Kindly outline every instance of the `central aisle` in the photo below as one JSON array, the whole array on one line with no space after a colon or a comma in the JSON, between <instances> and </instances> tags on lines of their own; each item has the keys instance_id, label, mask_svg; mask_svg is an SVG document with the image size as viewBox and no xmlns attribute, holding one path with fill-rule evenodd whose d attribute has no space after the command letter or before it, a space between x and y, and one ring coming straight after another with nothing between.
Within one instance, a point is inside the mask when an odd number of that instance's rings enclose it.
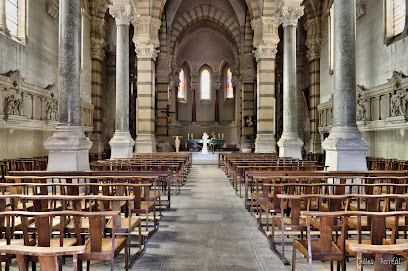
<instances>
[{"instance_id":1,"label":"central aisle","mask_svg":"<svg viewBox=\"0 0 408 271\"><path fill-rule=\"evenodd\" d=\"M225 175L216 165L194 165L186 183L179 196L172 197L172 210L164 212L164 217L160 221L159 231L150 238L147 244L146 251L135 264L132 270L278 270L288 270L269 248L267 239L257 228L256 222L244 208L242 199L236 196Z\"/></svg>"}]
</instances>

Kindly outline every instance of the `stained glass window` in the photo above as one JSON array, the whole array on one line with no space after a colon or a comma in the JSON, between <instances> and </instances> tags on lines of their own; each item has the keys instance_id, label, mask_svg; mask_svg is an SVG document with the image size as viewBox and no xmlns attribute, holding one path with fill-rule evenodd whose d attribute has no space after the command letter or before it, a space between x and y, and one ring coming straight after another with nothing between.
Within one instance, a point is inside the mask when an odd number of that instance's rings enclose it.
<instances>
[{"instance_id":1,"label":"stained glass window","mask_svg":"<svg viewBox=\"0 0 408 271\"><path fill-rule=\"evenodd\" d=\"M185 80L184 71L182 68L179 74L179 81L180 81L178 89L178 98L183 99L185 99Z\"/></svg>"},{"instance_id":2,"label":"stained glass window","mask_svg":"<svg viewBox=\"0 0 408 271\"><path fill-rule=\"evenodd\" d=\"M404 0L393 0L393 34L394 36L399 34L403 31L405 26L406 8L406 1Z\"/></svg>"},{"instance_id":3,"label":"stained glass window","mask_svg":"<svg viewBox=\"0 0 408 271\"><path fill-rule=\"evenodd\" d=\"M210 83L211 85L210 76L210 72L207 70L203 70L201 74L201 99L205 99L209 100L210 98L210 88L211 90Z\"/></svg>"},{"instance_id":4,"label":"stained glass window","mask_svg":"<svg viewBox=\"0 0 408 271\"><path fill-rule=\"evenodd\" d=\"M227 99L234 98L233 88L232 83L232 73L230 67L227 71Z\"/></svg>"},{"instance_id":5,"label":"stained glass window","mask_svg":"<svg viewBox=\"0 0 408 271\"><path fill-rule=\"evenodd\" d=\"M12 36L17 36L18 34L18 0L6 0L6 24L7 28Z\"/></svg>"}]
</instances>

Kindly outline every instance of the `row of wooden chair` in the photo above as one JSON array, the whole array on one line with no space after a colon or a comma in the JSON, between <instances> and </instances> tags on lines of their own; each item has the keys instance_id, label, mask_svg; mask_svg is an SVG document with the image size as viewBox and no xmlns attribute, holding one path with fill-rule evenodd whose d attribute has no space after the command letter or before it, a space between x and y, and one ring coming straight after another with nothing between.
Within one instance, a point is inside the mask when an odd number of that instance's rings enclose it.
<instances>
[{"instance_id":1,"label":"row of wooden chair","mask_svg":"<svg viewBox=\"0 0 408 271\"><path fill-rule=\"evenodd\" d=\"M120 219L119 225L116 221L114 226L112 220L106 220L103 229L104 234L112 235L112 231L115 227L116 234L125 235L126 243L122 240L122 236L116 237L115 246L114 257L109 257L113 265L113 260L126 246L125 257L126 266L130 248L130 239L134 230L138 229L139 242L137 246L141 249L133 258L137 256L144 248L145 234L141 232L142 220L146 220L146 227L147 237L158 228L156 213L156 208L160 201L160 191L157 187L157 182L163 178L159 176L139 176L135 173L127 172L129 176L75 176L53 176L44 172L44 176L6 176L7 183L0 184L0 206L5 206L7 211L13 210L22 211L81 211L98 211L117 210L122 213L116 220ZM89 234L89 219L81 219L79 230L81 236ZM73 224L71 218L71 223L65 223L63 234L71 234L79 231ZM21 223L11 223L22 233L27 232L22 227ZM93 244L91 240L87 243L82 241L81 245ZM113 247L104 242L103 248ZM85 256L79 255L79 260L86 260ZM50 225L61 226L61 224L51 222ZM36 253L37 249L29 248L31 252ZM152 231L149 222L153 221L153 229ZM61 248L57 248L57 253L61 252ZM1 204L2 196L5 204ZM153 217L148 215L153 212ZM106 253L103 259L107 259ZM54 233L57 229L53 227Z\"/></svg>"}]
</instances>

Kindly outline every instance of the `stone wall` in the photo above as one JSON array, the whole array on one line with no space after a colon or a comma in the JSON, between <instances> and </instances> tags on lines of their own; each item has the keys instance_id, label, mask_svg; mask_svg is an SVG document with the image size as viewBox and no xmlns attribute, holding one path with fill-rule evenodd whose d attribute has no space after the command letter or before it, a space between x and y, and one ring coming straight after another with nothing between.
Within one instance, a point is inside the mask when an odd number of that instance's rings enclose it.
<instances>
[{"instance_id":1,"label":"stone wall","mask_svg":"<svg viewBox=\"0 0 408 271\"><path fill-rule=\"evenodd\" d=\"M23 157L33 157L47 155L43 144L51 134L57 123L58 77L58 7L54 1L41 0L27 1L26 14L26 40L20 42L0 33L0 151L0 160ZM91 104L91 66L90 43L90 17L85 9L83 13L83 52L81 90L82 104L82 122L87 133L92 131L93 106Z\"/></svg>"}]
</instances>

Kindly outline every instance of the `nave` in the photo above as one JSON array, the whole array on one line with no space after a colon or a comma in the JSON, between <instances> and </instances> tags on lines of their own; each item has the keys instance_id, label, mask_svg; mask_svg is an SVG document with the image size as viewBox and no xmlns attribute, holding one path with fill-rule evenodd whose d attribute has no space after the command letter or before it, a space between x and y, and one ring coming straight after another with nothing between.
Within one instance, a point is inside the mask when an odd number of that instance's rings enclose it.
<instances>
[{"instance_id":1,"label":"nave","mask_svg":"<svg viewBox=\"0 0 408 271\"><path fill-rule=\"evenodd\" d=\"M187 179L186 183L181 189L180 197L174 197L171 210L161 219L159 231L148 241L145 252L140 257L135 264L133 270L288 270L269 248L268 242L264 235L258 230L256 222L245 209L241 198L236 196L223 172L214 165L194 165Z\"/></svg>"}]
</instances>

